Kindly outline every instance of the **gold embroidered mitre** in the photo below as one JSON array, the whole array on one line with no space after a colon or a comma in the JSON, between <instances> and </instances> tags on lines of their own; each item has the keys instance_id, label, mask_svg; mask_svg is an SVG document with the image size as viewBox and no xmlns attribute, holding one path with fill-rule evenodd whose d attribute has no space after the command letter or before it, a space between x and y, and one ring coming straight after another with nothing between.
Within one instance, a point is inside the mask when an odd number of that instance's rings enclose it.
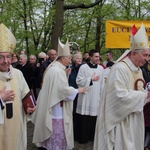
<instances>
[{"instance_id":1,"label":"gold embroidered mitre","mask_svg":"<svg viewBox=\"0 0 150 150\"><path fill-rule=\"evenodd\" d=\"M14 50L16 46L16 40L14 36L6 26L2 23L0 25L0 52L8 52L13 53Z\"/></svg>"},{"instance_id":2,"label":"gold embroidered mitre","mask_svg":"<svg viewBox=\"0 0 150 150\"><path fill-rule=\"evenodd\" d=\"M137 32L136 26L135 28L135 24L132 28L132 32L131 30L132 33L130 39L130 48L131 50L140 49L149 49L148 40L147 34L145 28L144 24L142 22L142 24L139 30Z\"/></svg>"},{"instance_id":3,"label":"gold embroidered mitre","mask_svg":"<svg viewBox=\"0 0 150 150\"><path fill-rule=\"evenodd\" d=\"M71 55L70 52L70 45L67 38L67 41L65 45L60 42L60 39L58 39L58 51L57 49L58 56L70 56Z\"/></svg>"}]
</instances>

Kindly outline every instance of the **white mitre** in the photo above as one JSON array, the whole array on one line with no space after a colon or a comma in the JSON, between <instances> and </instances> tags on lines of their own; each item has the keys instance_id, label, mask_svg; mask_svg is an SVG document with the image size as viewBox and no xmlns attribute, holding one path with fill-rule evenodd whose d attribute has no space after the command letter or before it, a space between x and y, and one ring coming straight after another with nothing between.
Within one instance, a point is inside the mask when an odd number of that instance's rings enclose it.
<instances>
[{"instance_id":1,"label":"white mitre","mask_svg":"<svg viewBox=\"0 0 150 150\"><path fill-rule=\"evenodd\" d=\"M137 49L149 49L148 40L147 34L145 28L144 24L142 23L141 27L140 28L134 35L132 34L131 33L130 42L130 47L131 51Z\"/></svg>"},{"instance_id":2,"label":"white mitre","mask_svg":"<svg viewBox=\"0 0 150 150\"><path fill-rule=\"evenodd\" d=\"M118 62L122 60L128 56L128 53L129 55L130 51L135 50L143 50L145 49L150 50L150 48L148 44L148 39L144 24L142 22L142 24L139 30L136 29L135 25L133 25L133 27L131 29L130 44L130 49L125 51L116 62Z\"/></svg>"},{"instance_id":3,"label":"white mitre","mask_svg":"<svg viewBox=\"0 0 150 150\"><path fill-rule=\"evenodd\" d=\"M67 40L66 44L65 45L60 42L60 39L58 39L58 49L57 50L58 56L71 56L70 49L70 45L68 39Z\"/></svg>"}]
</instances>

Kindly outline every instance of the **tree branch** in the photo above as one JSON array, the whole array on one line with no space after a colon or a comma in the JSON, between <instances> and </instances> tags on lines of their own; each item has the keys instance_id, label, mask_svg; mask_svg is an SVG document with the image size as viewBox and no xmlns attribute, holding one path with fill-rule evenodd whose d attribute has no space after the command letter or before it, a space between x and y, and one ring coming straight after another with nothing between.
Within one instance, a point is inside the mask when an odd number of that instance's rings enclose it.
<instances>
[{"instance_id":1,"label":"tree branch","mask_svg":"<svg viewBox=\"0 0 150 150\"><path fill-rule=\"evenodd\" d=\"M76 5L68 5L64 6L64 10L73 9L80 8L85 9L93 7L97 5L104 0L97 0L97 1L88 5L86 5L83 3Z\"/></svg>"}]
</instances>

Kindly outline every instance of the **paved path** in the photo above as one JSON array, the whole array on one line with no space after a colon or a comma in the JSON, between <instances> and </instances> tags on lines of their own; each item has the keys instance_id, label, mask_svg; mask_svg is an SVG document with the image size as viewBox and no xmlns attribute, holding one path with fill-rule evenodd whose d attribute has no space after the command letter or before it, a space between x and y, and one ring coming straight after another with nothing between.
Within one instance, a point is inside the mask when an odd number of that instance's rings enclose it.
<instances>
[{"instance_id":1,"label":"paved path","mask_svg":"<svg viewBox=\"0 0 150 150\"><path fill-rule=\"evenodd\" d=\"M37 150L37 147L33 144L32 143L33 129L34 127L32 123L30 122L28 122L27 125L27 139L28 141L27 150ZM86 144L80 144L77 142L75 142L75 148L72 150L92 150L93 146L93 142L89 142Z\"/></svg>"}]
</instances>

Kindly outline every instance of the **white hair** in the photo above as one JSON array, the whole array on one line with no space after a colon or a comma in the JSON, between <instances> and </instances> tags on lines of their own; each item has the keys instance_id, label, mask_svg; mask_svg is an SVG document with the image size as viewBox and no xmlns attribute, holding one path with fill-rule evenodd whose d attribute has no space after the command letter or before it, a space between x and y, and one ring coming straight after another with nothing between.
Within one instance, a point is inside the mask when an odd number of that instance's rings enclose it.
<instances>
[{"instance_id":1,"label":"white hair","mask_svg":"<svg viewBox=\"0 0 150 150\"><path fill-rule=\"evenodd\" d=\"M42 52L41 51L38 55L38 58L45 58L46 57L46 53Z\"/></svg>"},{"instance_id":2,"label":"white hair","mask_svg":"<svg viewBox=\"0 0 150 150\"><path fill-rule=\"evenodd\" d=\"M72 58L72 60L75 64L75 62L78 57L82 59L82 55L79 53L75 54L74 54Z\"/></svg>"},{"instance_id":3,"label":"white hair","mask_svg":"<svg viewBox=\"0 0 150 150\"><path fill-rule=\"evenodd\" d=\"M24 58L26 61L28 59L26 54L21 54L20 57Z\"/></svg>"}]
</instances>

